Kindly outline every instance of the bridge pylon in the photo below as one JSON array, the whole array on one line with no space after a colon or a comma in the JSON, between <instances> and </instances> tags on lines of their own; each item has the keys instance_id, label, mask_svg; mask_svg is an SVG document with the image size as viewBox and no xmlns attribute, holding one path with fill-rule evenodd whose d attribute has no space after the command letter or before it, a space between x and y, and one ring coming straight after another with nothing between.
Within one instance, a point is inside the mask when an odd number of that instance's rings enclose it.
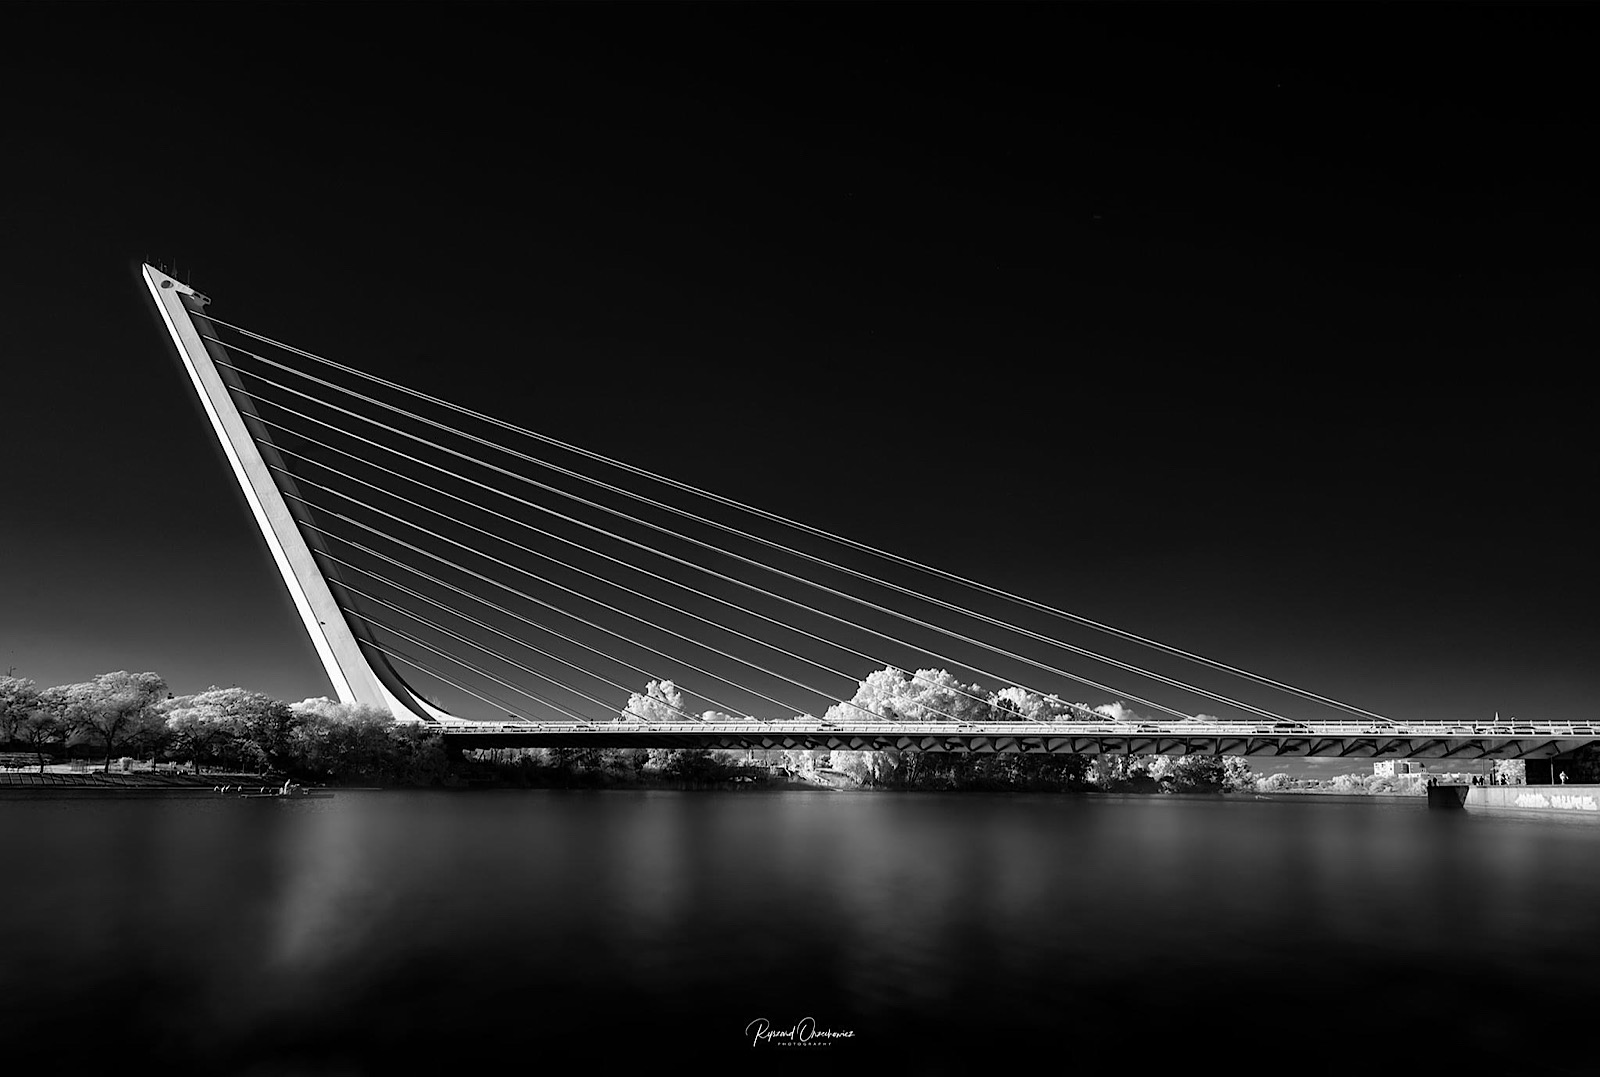
<instances>
[{"instance_id":1,"label":"bridge pylon","mask_svg":"<svg viewBox=\"0 0 1600 1077\"><path fill-rule=\"evenodd\" d=\"M347 619L336 596L339 580L331 563L325 571L314 552L300 524L308 511L301 502L286 499L278 483L291 484L266 427L260 423L234 372L207 337L217 335L203 313L210 299L152 265L143 264L142 275L306 629L340 701L380 707L400 721L453 723L461 720L423 700L380 654L372 661L361 644L373 642L366 627ZM284 478L275 480L274 466Z\"/></svg>"}]
</instances>

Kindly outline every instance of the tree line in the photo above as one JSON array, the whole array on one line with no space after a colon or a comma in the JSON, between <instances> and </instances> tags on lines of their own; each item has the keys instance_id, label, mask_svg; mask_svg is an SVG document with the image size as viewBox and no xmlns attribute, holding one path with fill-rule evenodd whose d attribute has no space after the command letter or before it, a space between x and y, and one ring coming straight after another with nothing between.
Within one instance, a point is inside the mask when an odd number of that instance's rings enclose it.
<instances>
[{"instance_id":1,"label":"tree line","mask_svg":"<svg viewBox=\"0 0 1600 1077\"><path fill-rule=\"evenodd\" d=\"M117 755L182 761L199 773L203 767L226 771L283 774L309 780L414 785L447 782L449 768L440 735L412 724L396 722L386 710L317 698L291 704L239 687L215 687L190 695L175 696L159 673L118 671L100 675L86 682L39 689L31 679L0 677L0 743L23 746L36 755L41 772L47 759L83 747L102 757L106 772Z\"/></svg>"},{"instance_id":2,"label":"tree line","mask_svg":"<svg viewBox=\"0 0 1600 1077\"><path fill-rule=\"evenodd\" d=\"M859 786L911 790L1069 791L1074 790L1199 792L1253 789L1256 778L1246 761L1237 757L1183 756L1087 756L1047 753L964 753L885 750L881 751L715 752L673 764L679 772L692 772L704 780L727 780L751 762L814 774L819 770L840 774ZM843 724L865 717L908 722L955 722L1008 721L1042 723L1130 717L1121 703L1094 706L1014 686L995 691L963 682L945 669L923 669L911 672L888 666L861 680L853 697L828 707L820 721ZM695 718L708 722L737 721L738 717L715 711L692 714L681 689L671 680L649 682L645 692L632 695L620 718L667 722ZM801 714L794 718L816 722L814 716Z\"/></svg>"},{"instance_id":3,"label":"tree line","mask_svg":"<svg viewBox=\"0 0 1600 1077\"><path fill-rule=\"evenodd\" d=\"M607 787L666 784L682 788L720 787L742 782L766 785L796 781L904 791L1072 792L1076 791L1202 793L1253 790L1258 780L1246 760L1237 757L1189 756L1088 756L1060 753L965 753L934 751L789 749L781 750L562 748L531 747L468 750L462 772L468 779L525 787Z\"/></svg>"},{"instance_id":4,"label":"tree line","mask_svg":"<svg viewBox=\"0 0 1600 1077\"><path fill-rule=\"evenodd\" d=\"M305 780L382 785L456 785L475 779L519 785L616 785L664 783L690 787L828 776L862 787L913 790L1071 791L1084 790L1147 792L1286 791L1307 785L1283 775L1260 776L1243 757L869 751L550 748L466 752L466 760L451 760L437 731L395 720L386 710L316 698L290 704L248 689L212 687L190 695L174 695L160 674L117 671L84 682L40 689L29 679L0 676L0 746L33 752L42 771L47 759L82 751L102 758L106 770L118 755L179 761L195 770L289 774ZM827 709L824 720L844 720L865 714L909 721L1014 719L1041 722L1124 715L1120 704L1092 707L1015 687L989 694L940 670L903 671L889 668L861 680L854 696ZM623 708L618 719L680 720L689 713L684 694L671 680L652 681ZM1325 783L1339 792L1414 792L1421 782L1344 774ZM1600 767L1594 752L1585 752L1572 769L1584 780ZM734 720L733 716L706 711L702 720Z\"/></svg>"}]
</instances>

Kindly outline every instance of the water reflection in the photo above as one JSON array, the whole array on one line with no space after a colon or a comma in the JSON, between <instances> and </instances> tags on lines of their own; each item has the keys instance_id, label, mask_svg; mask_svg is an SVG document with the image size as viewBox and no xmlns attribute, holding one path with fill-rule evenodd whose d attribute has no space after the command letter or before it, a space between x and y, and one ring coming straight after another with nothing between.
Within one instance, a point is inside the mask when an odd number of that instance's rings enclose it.
<instances>
[{"instance_id":1,"label":"water reflection","mask_svg":"<svg viewBox=\"0 0 1600 1077\"><path fill-rule=\"evenodd\" d=\"M679 1051L757 1060L741 1031L756 1016L782 1027L808 1015L860 1038L829 1049L834 1060L892 1057L928 1072L972 1049L1003 1060L1076 1029L1069 1058L1141 1073L1142 1047L1093 1030L1184 1028L1246 1035L1259 1061L1288 1050L1306 1072L1304 1028L1362 1028L1361 1036L1317 1055L1344 1069L1377 1050L1412 1049L1417 1028L1441 1028L1444 1041L1472 1040L1478 1063L1521 1059L1528 1026L1555 998L1583 998L1599 952L1600 873L1591 871L1600 826L1428 811L1415 803L1258 802L1216 798L505 792L481 794L372 794L293 804L209 800L9 801L1 806L0 994L10 1029L47 1064L79 1059L70 1049L141 1043L179 1068L221 1073L361 1073L494 1063L508 1042L545 1059L575 1051L668 1062ZM1563 1059L1546 1045L1541 1072L1562 1072Z\"/></svg>"}]
</instances>

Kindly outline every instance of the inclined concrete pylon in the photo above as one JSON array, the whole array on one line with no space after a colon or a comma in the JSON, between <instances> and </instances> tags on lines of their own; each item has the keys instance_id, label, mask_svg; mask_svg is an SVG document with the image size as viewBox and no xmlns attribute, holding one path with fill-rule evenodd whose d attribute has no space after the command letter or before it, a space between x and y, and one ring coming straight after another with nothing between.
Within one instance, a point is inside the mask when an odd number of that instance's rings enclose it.
<instances>
[{"instance_id":1,"label":"inclined concrete pylon","mask_svg":"<svg viewBox=\"0 0 1600 1077\"><path fill-rule=\"evenodd\" d=\"M221 349L204 339L200 325L209 298L147 263L141 273L235 475L340 702L378 706L403 721L462 721L421 699L381 656L376 666L368 657L297 522L296 512L282 493L267 458L282 466L264 427L257 424L254 433L229 386L239 387L237 376L213 360L221 357ZM205 334L217 335L208 323ZM247 402L242 407L255 416Z\"/></svg>"}]
</instances>

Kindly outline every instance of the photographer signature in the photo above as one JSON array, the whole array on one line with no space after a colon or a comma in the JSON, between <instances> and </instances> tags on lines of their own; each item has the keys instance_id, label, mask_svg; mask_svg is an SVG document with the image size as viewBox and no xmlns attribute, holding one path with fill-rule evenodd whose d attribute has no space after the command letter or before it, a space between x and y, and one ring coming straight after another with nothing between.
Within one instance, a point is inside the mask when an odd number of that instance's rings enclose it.
<instances>
[{"instance_id":1,"label":"photographer signature","mask_svg":"<svg viewBox=\"0 0 1600 1077\"><path fill-rule=\"evenodd\" d=\"M855 1038L854 1030L836 1030L819 1027L815 1019L808 1015L788 1028L775 1028L767 1018L756 1018L745 1027L745 1034L751 1037L751 1047L766 1045L785 1046L817 1046L828 1045L835 1041Z\"/></svg>"}]
</instances>

